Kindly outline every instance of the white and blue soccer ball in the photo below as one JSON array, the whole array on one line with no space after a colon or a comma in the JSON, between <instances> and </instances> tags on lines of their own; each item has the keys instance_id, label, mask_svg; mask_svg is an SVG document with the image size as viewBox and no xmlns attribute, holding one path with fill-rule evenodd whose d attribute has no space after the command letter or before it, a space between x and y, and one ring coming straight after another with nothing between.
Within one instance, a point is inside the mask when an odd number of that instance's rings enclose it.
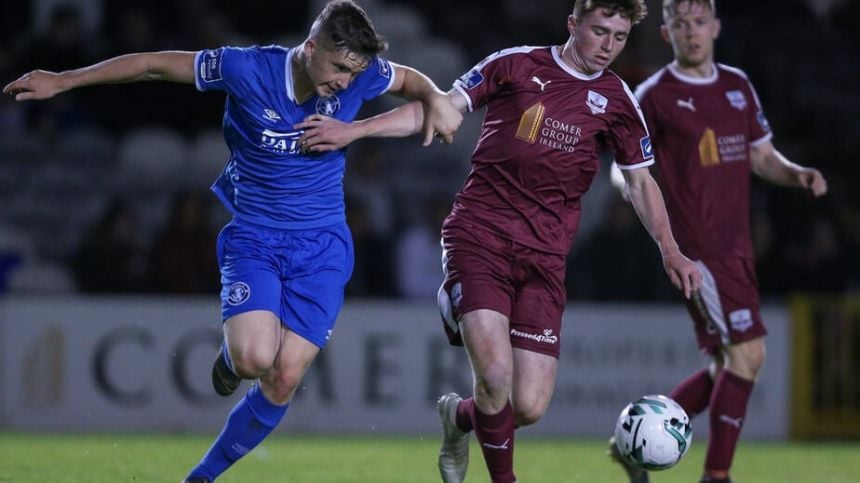
<instances>
[{"instance_id":1,"label":"white and blue soccer ball","mask_svg":"<svg viewBox=\"0 0 860 483\"><path fill-rule=\"evenodd\" d=\"M637 467L650 471L663 470L670 468L677 464L689 450L692 442L692 430L689 417L682 407L671 398L661 395L647 395L627 405L620 414L615 427L615 442L622 457Z\"/></svg>"}]
</instances>

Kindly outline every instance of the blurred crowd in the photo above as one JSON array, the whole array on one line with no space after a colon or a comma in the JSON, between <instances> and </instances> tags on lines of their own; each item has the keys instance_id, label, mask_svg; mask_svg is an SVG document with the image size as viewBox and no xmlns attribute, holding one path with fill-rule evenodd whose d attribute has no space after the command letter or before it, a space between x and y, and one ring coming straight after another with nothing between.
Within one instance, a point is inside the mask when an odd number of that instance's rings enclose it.
<instances>
[{"instance_id":1,"label":"blurred crowd","mask_svg":"<svg viewBox=\"0 0 860 483\"><path fill-rule=\"evenodd\" d=\"M219 287L214 240L227 215L207 189L228 155L219 134L224 97L194 92L193 87L159 82L81 89L42 103L14 103L6 96L0 100L0 292L216 293ZM780 297L793 292L849 293L860 289L860 199L854 162L860 158L860 124L852 117L860 108L860 3L853 1L770 0L739 2L717 1L723 28L716 59L746 70L757 89L775 133L774 144L796 162L822 169L831 186L830 195L815 202L803 192L754 183L753 232L763 296ZM4 2L0 8L0 85L34 68L61 71L125 53L168 49L195 50L226 45L277 44L297 46L324 1L226 0L37 0ZM421 149L418 139L363 141L349 148L345 183L348 216L355 240L356 265L349 296L433 299L441 278L439 227L466 173L480 121L480 115L469 115L454 145ZM507 46L555 44L566 40L565 20L574 2L566 0L433 1L359 0L391 43L389 59L422 69L443 88L489 53ZM644 301L667 300L676 296L664 274L657 251L630 208L610 187L606 168L585 200L583 227L569 258L568 291L572 299ZM649 0L650 15L633 33L626 51L613 67L632 87L672 58L659 36L660 2ZM389 100L369 103L367 113L389 108Z\"/></svg>"}]
</instances>

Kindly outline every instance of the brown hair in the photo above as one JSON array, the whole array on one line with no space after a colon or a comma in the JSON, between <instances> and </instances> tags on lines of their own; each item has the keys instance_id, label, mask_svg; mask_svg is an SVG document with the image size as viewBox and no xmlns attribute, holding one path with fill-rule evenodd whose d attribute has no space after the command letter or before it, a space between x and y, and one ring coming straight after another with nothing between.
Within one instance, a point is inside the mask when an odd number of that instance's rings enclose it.
<instances>
[{"instance_id":1,"label":"brown hair","mask_svg":"<svg viewBox=\"0 0 860 483\"><path fill-rule=\"evenodd\" d=\"M575 0L572 16L578 19L598 9L605 9L610 11L613 15L618 14L622 17L630 20L633 25L639 23L647 14L647 7L644 0Z\"/></svg>"},{"instance_id":2,"label":"brown hair","mask_svg":"<svg viewBox=\"0 0 860 483\"><path fill-rule=\"evenodd\" d=\"M677 13L680 6L685 3L691 6L694 4L700 4L709 7L712 12L716 13L715 0L663 0L663 14L664 20L674 17Z\"/></svg>"},{"instance_id":3,"label":"brown hair","mask_svg":"<svg viewBox=\"0 0 860 483\"><path fill-rule=\"evenodd\" d=\"M351 0L333 0L326 5L316 19L311 29L311 36L316 36L337 50L345 50L370 59L387 49L387 42L376 32L372 22L365 10Z\"/></svg>"}]
</instances>

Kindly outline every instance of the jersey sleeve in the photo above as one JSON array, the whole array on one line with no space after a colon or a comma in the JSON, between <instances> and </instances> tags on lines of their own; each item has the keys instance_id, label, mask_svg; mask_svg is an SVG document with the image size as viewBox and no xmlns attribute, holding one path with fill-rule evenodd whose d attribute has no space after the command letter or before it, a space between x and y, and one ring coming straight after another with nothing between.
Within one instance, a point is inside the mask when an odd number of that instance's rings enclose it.
<instances>
[{"instance_id":1,"label":"jersey sleeve","mask_svg":"<svg viewBox=\"0 0 860 483\"><path fill-rule=\"evenodd\" d=\"M396 73L390 62L382 58L376 57L370 63L367 68L355 78L356 87L360 89L363 101L369 101L387 92L391 87L395 80Z\"/></svg>"},{"instance_id":2,"label":"jersey sleeve","mask_svg":"<svg viewBox=\"0 0 860 483\"><path fill-rule=\"evenodd\" d=\"M772 138L772 131L765 115L759 98L754 88L749 79L744 78L744 82L749 95L753 99L754 104L752 109L748 109L747 112L750 118L746 124L751 127L748 135L752 145L756 145L769 140Z\"/></svg>"},{"instance_id":3,"label":"jersey sleeve","mask_svg":"<svg viewBox=\"0 0 860 483\"><path fill-rule=\"evenodd\" d=\"M509 50L503 50L494 53L484 59L454 82L453 88L466 98L469 112L484 106L501 85L511 78L513 67L512 63L513 57L509 54Z\"/></svg>"},{"instance_id":4,"label":"jersey sleeve","mask_svg":"<svg viewBox=\"0 0 860 483\"><path fill-rule=\"evenodd\" d=\"M653 150L649 133L643 111L635 97L626 84L619 80L623 88L623 94L619 95L616 103L620 107L609 127L608 146L615 152L615 160L619 168L623 170L642 168L654 164Z\"/></svg>"},{"instance_id":5,"label":"jersey sleeve","mask_svg":"<svg viewBox=\"0 0 860 483\"><path fill-rule=\"evenodd\" d=\"M222 47L217 49L205 50L198 52L195 58L195 84L198 90L202 91L215 90L222 91L234 96L240 97L249 93L252 87L253 73L257 71L256 67L259 51L255 48Z\"/></svg>"}]
</instances>

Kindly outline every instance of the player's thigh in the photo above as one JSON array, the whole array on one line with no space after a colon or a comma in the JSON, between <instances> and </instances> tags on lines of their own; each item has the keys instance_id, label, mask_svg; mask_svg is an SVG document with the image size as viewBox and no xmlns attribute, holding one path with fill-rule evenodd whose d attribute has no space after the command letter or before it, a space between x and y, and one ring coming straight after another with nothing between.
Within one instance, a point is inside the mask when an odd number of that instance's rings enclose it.
<instances>
[{"instance_id":1,"label":"player's thigh","mask_svg":"<svg viewBox=\"0 0 860 483\"><path fill-rule=\"evenodd\" d=\"M284 272L285 280L283 285L281 318L288 329L320 348L324 347L333 331L337 317L343 304L345 288L353 269L353 247L347 226L343 224L316 230L296 234L292 242L295 247L290 254L289 269Z\"/></svg>"},{"instance_id":2,"label":"player's thigh","mask_svg":"<svg viewBox=\"0 0 860 483\"><path fill-rule=\"evenodd\" d=\"M264 310L255 310L240 313L229 318L223 323L223 330L232 361L237 370L248 375L254 375L273 366L279 351L281 323L278 317L270 311Z\"/></svg>"},{"instance_id":3,"label":"player's thigh","mask_svg":"<svg viewBox=\"0 0 860 483\"><path fill-rule=\"evenodd\" d=\"M508 318L504 314L488 309L480 309L461 315L460 324L464 343L477 379L488 384L493 387L508 387L512 378L513 370L513 355L510 343Z\"/></svg>"},{"instance_id":4,"label":"player's thigh","mask_svg":"<svg viewBox=\"0 0 860 483\"><path fill-rule=\"evenodd\" d=\"M261 379L263 384L273 389L273 394L278 395L273 399L280 399L285 402L292 398L295 390L301 381L307 369L321 350L318 346L282 325L280 331L280 346L273 369L265 374Z\"/></svg>"},{"instance_id":5,"label":"player's thigh","mask_svg":"<svg viewBox=\"0 0 860 483\"><path fill-rule=\"evenodd\" d=\"M528 350L516 348L513 350L514 364L514 369L512 393L511 397L518 424L523 425L532 424L542 417L546 410L552 397L555 388L558 365L558 359L549 355Z\"/></svg>"}]
</instances>

